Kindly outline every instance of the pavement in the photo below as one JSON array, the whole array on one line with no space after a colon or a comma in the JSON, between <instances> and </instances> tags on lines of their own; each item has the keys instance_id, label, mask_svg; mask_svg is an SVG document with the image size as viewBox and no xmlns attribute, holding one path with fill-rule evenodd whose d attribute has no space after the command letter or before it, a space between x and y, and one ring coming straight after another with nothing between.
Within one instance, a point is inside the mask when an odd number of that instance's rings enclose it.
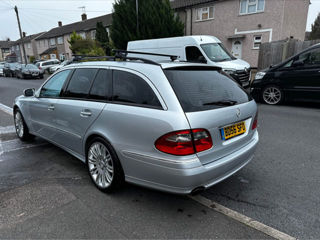
<instances>
[{"instance_id":1,"label":"pavement","mask_svg":"<svg viewBox=\"0 0 320 240\"><path fill-rule=\"evenodd\" d=\"M113 194L104 194L97 190L92 184L86 171L86 166L76 159L62 150L38 138L29 143L21 143L9 129L13 124L10 115L0 110L0 238L183 238L228 238L263 239L270 238L267 234L276 229L291 236L277 234L271 236L280 239L291 239L290 236L300 239L320 239L320 233L320 194L319 190L320 176L319 172L320 166L320 137L318 129L320 129L320 106L313 104L288 104L281 106L259 105L259 125L260 141L254 160L239 172L194 198L186 196L178 196L150 190L127 184L123 190ZM0 103L11 106L14 98L21 93L23 88L28 88L34 84L32 81L14 80L8 84L6 79L0 78ZM20 85L16 89L12 84ZM8 132L1 133L6 128ZM259 222L261 227L255 227Z\"/></svg>"}]
</instances>

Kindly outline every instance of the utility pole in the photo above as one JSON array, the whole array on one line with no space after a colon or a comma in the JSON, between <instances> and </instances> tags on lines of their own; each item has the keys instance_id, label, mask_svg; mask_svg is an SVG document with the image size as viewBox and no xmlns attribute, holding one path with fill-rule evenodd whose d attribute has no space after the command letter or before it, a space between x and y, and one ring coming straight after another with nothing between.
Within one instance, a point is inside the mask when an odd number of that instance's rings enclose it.
<instances>
[{"instance_id":1,"label":"utility pole","mask_svg":"<svg viewBox=\"0 0 320 240\"><path fill-rule=\"evenodd\" d=\"M18 10L17 6L15 6L14 9L16 13L18 24L20 35L21 41L23 52L25 64L27 64L27 58L26 54L25 49L23 38L21 27L20 22Z\"/></svg>"},{"instance_id":2,"label":"utility pole","mask_svg":"<svg viewBox=\"0 0 320 240\"><path fill-rule=\"evenodd\" d=\"M139 16L138 18L139 14L139 0L136 0L136 9L137 23L137 33L139 36Z\"/></svg>"}]
</instances>

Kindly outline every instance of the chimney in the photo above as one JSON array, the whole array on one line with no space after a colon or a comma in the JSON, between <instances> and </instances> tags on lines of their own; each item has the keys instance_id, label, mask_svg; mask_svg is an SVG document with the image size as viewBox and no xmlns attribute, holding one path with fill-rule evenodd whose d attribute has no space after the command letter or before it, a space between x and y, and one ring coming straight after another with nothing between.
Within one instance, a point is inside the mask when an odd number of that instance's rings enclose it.
<instances>
[{"instance_id":1,"label":"chimney","mask_svg":"<svg viewBox=\"0 0 320 240\"><path fill-rule=\"evenodd\" d=\"M62 22L60 21L58 21L58 26L61 27L62 27Z\"/></svg>"},{"instance_id":2,"label":"chimney","mask_svg":"<svg viewBox=\"0 0 320 240\"><path fill-rule=\"evenodd\" d=\"M82 21L83 21L87 20L87 16L84 12L81 16L82 17Z\"/></svg>"},{"instance_id":3,"label":"chimney","mask_svg":"<svg viewBox=\"0 0 320 240\"><path fill-rule=\"evenodd\" d=\"M26 36L26 32L23 32L23 38L27 37Z\"/></svg>"}]
</instances>

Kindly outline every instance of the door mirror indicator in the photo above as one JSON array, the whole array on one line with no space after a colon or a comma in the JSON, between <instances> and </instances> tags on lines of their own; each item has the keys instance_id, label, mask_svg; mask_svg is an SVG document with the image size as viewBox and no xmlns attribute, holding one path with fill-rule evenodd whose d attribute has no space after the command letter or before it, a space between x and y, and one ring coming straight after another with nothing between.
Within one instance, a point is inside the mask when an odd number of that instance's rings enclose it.
<instances>
[{"instance_id":1,"label":"door mirror indicator","mask_svg":"<svg viewBox=\"0 0 320 240\"><path fill-rule=\"evenodd\" d=\"M304 66L304 62L301 60L296 60L298 61L294 61L292 64L293 68L294 67Z\"/></svg>"},{"instance_id":2,"label":"door mirror indicator","mask_svg":"<svg viewBox=\"0 0 320 240\"><path fill-rule=\"evenodd\" d=\"M25 89L23 92L23 93L25 97L29 97L34 96L35 90L34 88L29 88L31 89Z\"/></svg>"}]
</instances>

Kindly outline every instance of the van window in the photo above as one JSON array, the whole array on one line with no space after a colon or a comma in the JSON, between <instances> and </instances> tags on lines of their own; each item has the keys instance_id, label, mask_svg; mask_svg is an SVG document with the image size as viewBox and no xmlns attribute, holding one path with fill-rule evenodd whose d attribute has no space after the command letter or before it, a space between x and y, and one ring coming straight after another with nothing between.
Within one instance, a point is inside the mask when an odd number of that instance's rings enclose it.
<instances>
[{"instance_id":1,"label":"van window","mask_svg":"<svg viewBox=\"0 0 320 240\"><path fill-rule=\"evenodd\" d=\"M204 58L202 53L201 52L198 48L199 47L192 46L188 46L190 47L186 47L186 58L188 62L202 62Z\"/></svg>"},{"instance_id":2,"label":"van window","mask_svg":"<svg viewBox=\"0 0 320 240\"><path fill-rule=\"evenodd\" d=\"M112 74L110 70L100 70L97 75L91 88L89 96L90 99L103 100L109 100L111 99L112 91Z\"/></svg>"},{"instance_id":3,"label":"van window","mask_svg":"<svg viewBox=\"0 0 320 240\"><path fill-rule=\"evenodd\" d=\"M226 50L222 44L216 43L211 43L209 44L202 44L201 47L207 56L210 60L215 62L230 61L236 59Z\"/></svg>"},{"instance_id":4,"label":"van window","mask_svg":"<svg viewBox=\"0 0 320 240\"><path fill-rule=\"evenodd\" d=\"M128 103L141 106L157 108L162 108L160 103L157 97L149 85L143 79L136 75L128 72L115 70L113 72L113 95L112 100L116 102Z\"/></svg>"},{"instance_id":5,"label":"van window","mask_svg":"<svg viewBox=\"0 0 320 240\"><path fill-rule=\"evenodd\" d=\"M230 78L224 73L222 71L210 70L207 68L192 67L194 68L180 68L164 70L164 72L168 79L179 100L182 107L185 112L193 112L209 110L219 108L241 104L250 101L251 97L243 90L238 85L234 80Z\"/></svg>"},{"instance_id":6,"label":"van window","mask_svg":"<svg viewBox=\"0 0 320 240\"><path fill-rule=\"evenodd\" d=\"M65 97L80 98L86 98L88 95L90 90L91 84L97 72L97 69L89 69L83 68L85 69L77 69L74 73L69 83L66 91L64 95Z\"/></svg>"}]
</instances>

